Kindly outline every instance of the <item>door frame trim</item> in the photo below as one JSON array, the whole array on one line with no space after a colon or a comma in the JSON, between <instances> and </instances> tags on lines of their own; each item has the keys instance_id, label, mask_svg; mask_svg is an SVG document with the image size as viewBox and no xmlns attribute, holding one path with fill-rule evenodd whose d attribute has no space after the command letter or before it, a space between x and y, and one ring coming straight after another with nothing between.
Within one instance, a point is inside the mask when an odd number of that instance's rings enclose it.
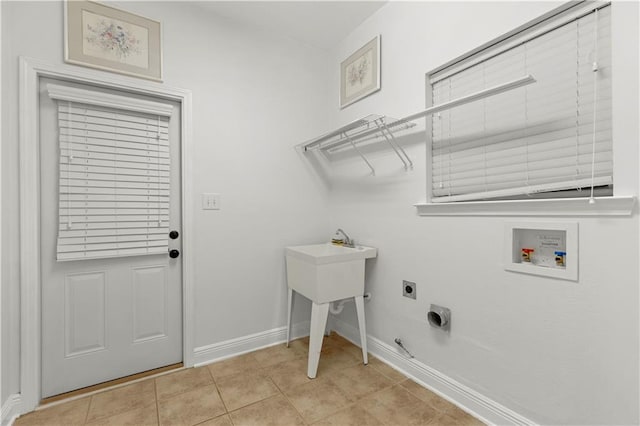
<instances>
[{"instance_id":1,"label":"door frame trim","mask_svg":"<svg viewBox=\"0 0 640 426\"><path fill-rule=\"evenodd\" d=\"M33 58L19 57L19 128L20 224L20 367L21 411L25 413L34 410L39 403L41 394L41 293L40 248L39 121L39 80L43 77L52 78L136 93L181 103L181 123L182 249L182 280L183 362L186 368L194 365L194 306L193 256L183 256L194 251L192 223L194 200L192 173L193 145L192 94L190 90L172 87L157 83L66 64L55 64Z\"/></svg>"}]
</instances>

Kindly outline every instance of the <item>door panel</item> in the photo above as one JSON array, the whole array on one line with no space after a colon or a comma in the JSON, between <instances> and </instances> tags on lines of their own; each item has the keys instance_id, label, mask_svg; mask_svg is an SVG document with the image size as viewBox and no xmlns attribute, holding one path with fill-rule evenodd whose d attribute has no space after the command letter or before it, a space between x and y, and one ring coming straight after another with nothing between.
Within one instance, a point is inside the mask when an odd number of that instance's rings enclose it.
<instances>
[{"instance_id":1,"label":"door panel","mask_svg":"<svg viewBox=\"0 0 640 426\"><path fill-rule=\"evenodd\" d=\"M65 319L64 328L66 345L65 358L91 353L105 349L106 334L105 301L105 272L90 272L88 273L66 275L65 280L64 295Z\"/></svg>"},{"instance_id":2,"label":"door panel","mask_svg":"<svg viewBox=\"0 0 640 426\"><path fill-rule=\"evenodd\" d=\"M139 343L153 339L163 338L167 336L168 316L167 309L169 305L168 296L167 269L165 265L158 265L132 269L133 276L132 285L133 295L132 299L133 321L133 343Z\"/></svg>"},{"instance_id":3,"label":"door panel","mask_svg":"<svg viewBox=\"0 0 640 426\"><path fill-rule=\"evenodd\" d=\"M58 226L65 226L58 218L59 207L60 155L66 155L59 142L57 103L48 97L46 83L60 84L167 103L171 102L49 79L41 79L40 84L40 126L41 212L42 330L42 397L47 397L182 361L182 286L181 257L172 260L166 252L162 254L57 262L56 257ZM181 230L180 157L180 104L174 103L174 112L169 122L170 156L170 229ZM168 240L170 249L180 249L180 238ZM158 196L157 192L149 196Z\"/></svg>"}]
</instances>

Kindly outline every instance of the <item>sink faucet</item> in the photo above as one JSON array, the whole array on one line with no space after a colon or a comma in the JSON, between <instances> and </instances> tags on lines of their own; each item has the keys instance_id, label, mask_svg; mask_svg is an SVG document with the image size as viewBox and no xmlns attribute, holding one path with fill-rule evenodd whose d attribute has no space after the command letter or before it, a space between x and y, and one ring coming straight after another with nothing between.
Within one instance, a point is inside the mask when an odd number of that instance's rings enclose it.
<instances>
[{"instance_id":1,"label":"sink faucet","mask_svg":"<svg viewBox=\"0 0 640 426\"><path fill-rule=\"evenodd\" d=\"M344 244L342 244L346 247L350 247L351 248L355 247L354 241L341 229L339 229L335 232L337 233L341 233L345 238Z\"/></svg>"}]
</instances>

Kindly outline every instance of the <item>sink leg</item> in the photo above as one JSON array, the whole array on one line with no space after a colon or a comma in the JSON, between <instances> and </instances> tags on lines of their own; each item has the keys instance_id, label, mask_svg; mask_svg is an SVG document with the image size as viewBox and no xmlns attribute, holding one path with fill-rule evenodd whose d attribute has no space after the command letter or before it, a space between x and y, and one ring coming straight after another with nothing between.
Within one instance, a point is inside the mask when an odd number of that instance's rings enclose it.
<instances>
[{"instance_id":1,"label":"sink leg","mask_svg":"<svg viewBox=\"0 0 640 426\"><path fill-rule=\"evenodd\" d=\"M363 362L365 365L368 364L367 341L366 329L365 324L365 317L364 300L362 295L354 297L356 308L359 328L361 345L363 358Z\"/></svg>"},{"instance_id":2,"label":"sink leg","mask_svg":"<svg viewBox=\"0 0 640 426\"><path fill-rule=\"evenodd\" d=\"M310 336L308 360L308 370L307 374L309 378L315 378L317 374L317 370L319 362L322 345L329 309L329 303L324 303L320 304L313 302L312 307L310 330Z\"/></svg>"},{"instance_id":3,"label":"sink leg","mask_svg":"<svg viewBox=\"0 0 640 426\"><path fill-rule=\"evenodd\" d=\"M291 336L291 324L293 305L293 291L289 286L288 289L288 294L287 317L287 325L286 342L286 346L289 347L289 344Z\"/></svg>"}]
</instances>

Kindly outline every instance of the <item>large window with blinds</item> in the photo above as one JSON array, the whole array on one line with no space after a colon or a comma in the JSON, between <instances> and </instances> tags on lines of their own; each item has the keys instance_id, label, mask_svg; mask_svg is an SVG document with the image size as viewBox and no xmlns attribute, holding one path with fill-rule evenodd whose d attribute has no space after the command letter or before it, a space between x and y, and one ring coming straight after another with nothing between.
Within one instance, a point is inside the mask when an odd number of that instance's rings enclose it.
<instances>
[{"instance_id":1,"label":"large window with blinds","mask_svg":"<svg viewBox=\"0 0 640 426\"><path fill-rule=\"evenodd\" d=\"M436 105L530 74L537 80L534 84L435 114L429 119L428 134L431 141L431 202L475 201L479 200L572 197L602 195L612 195L613 181L611 113L611 66L610 7L601 5L598 9L569 10L544 20L428 74L427 102Z\"/></svg>"},{"instance_id":2,"label":"large window with blinds","mask_svg":"<svg viewBox=\"0 0 640 426\"><path fill-rule=\"evenodd\" d=\"M169 116L148 114L135 109L119 108L69 100L69 96L59 96L60 91L66 92L72 89L49 86L50 95L58 100L59 149L59 224L57 248L58 261L156 254L166 253L168 249L169 216L170 164L168 132ZM92 96L81 96L87 100Z\"/></svg>"}]
</instances>

